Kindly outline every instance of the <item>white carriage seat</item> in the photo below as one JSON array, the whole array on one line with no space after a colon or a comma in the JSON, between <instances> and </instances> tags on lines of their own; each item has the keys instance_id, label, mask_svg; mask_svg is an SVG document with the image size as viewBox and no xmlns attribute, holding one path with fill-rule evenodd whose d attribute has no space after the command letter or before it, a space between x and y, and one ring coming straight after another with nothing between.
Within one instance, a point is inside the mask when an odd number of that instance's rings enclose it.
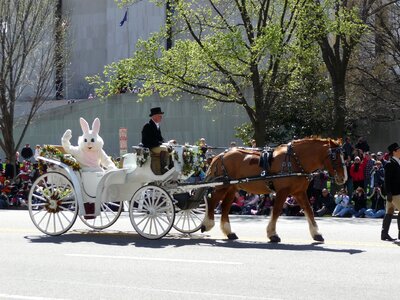
<instances>
[{"instance_id":1,"label":"white carriage seat","mask_svg":"<svg viewBox=\"0 0 400 300\"><path fill-rule=\"evenodd\" d=\"M81 183L83 194L85 195L84 200L84 202L94 202L94 200L90 201L88 200L91 198L95 199L96 195L97 187L103 176L104 176L105 172L100 172L84 171L84 169L81 173Z\"/></svg>"},{"instance_id":2,"label":"white carriage seat","mask_svg":"<svg viewBox=\"0 0 400 300\"><path fill-rule=\"evenodd\" d=\"M96 193L96 199L102 203L104 202L115 201L118 199L119 193L117 186L120 185L125 184L128 171L131 170L123 168L124 169L112 169L107 171L100 180L97 186Z\"/></svg>"},{"instance_id":3,"label":"white carriage seat","mask_svg":"<svg viewBox=\"0 0 400 300\"><path fill-rule=\"evenodd\" d=\"M136 170L137 166L137 154L135 153L128 153L123 155L123 168L126 169L127 169L127 173L130 173Z\"/></svg>"}]
</instances>

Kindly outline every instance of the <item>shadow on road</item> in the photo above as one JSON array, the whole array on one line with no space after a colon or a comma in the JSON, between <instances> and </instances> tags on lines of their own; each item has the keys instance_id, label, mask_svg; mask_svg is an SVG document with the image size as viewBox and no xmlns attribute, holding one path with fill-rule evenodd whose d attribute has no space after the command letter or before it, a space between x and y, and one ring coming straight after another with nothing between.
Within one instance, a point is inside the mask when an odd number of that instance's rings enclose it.
<instances>
[{"instance_id":1,"label":"shadow on road","mask_svg":"<svg viewBox=\"0 0 400 300\"><path fill-rule=\"evenodd\" d=\"M134 232L129 233L120 231L108 232L87 231L81 232L72 232L57 236L38 235L36 236L24 236L30 243L49 243L54 244L77 243L91 243L107 245L115 245L126 246L131 245L136 247L153 248L164 248L192 246L209 247L223 247L241 249L258 249L273 250L296 251L310 251L327 252L355 254L359 254L365 252L365 250L355 249L335 248L331 248L324 244L315 242L308 244L293 244L245 241L238 240L232 241L224 239L212 239L202 234L193 234L189 235L175 234L171 234L159 240L148 240L143 238Z\"/></svg>"}]
</instances>

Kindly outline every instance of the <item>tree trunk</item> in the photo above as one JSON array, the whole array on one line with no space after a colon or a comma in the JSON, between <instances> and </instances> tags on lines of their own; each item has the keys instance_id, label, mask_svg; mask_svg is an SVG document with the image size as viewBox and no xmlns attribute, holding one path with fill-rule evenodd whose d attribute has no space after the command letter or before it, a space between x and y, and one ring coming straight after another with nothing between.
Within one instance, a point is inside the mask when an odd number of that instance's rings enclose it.
<instances>
[{"instance_id":1,"label":"tree trunk","mask_svg":"<svg viewBox=\"0 0 400 300\"><path fill-rule=\"evenodd\" d=\"M333 118L334 122L332 132L332 137L336 138L344 136L345 132L345 126L346 106L345 108L346 100L346 92L344 79L343 81L333 82L332 86L334 94L334 101Z\"/></svg>"}]
</instances>

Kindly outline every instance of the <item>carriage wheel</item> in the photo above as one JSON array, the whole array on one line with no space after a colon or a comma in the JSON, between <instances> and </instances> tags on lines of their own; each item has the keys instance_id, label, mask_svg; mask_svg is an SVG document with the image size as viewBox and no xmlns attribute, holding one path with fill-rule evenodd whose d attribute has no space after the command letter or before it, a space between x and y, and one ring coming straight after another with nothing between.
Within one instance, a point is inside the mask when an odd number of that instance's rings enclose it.
<instances>
[{"instance_id":1,"label":"carriage wheel","mask_svg":"<svg viewBox=\"0 0 400 300\"><path fill-rule=\"evenodd\" d=\"M193 233L199 230L201 227L206 215L208 206L207 198L209 193L209 189L206 189L201 196L201 199L197 207L190 209L181 209L175 205L175 221L173 227L177 230L183 233Z\"/></svg>"},{"instance_id":2,"label":"carriage wheel","mask_svg":"<svg viewBox=\"0 0 400 300\"><path fill-rule=\"evenodd\" d=\"M172 227L174 222L175 212L173 202L169 194L163 189L157 186L148 185L138 189L132 198L129 211L130 219L133 226L137 233L148 239L160 239L168 233Z\"/></svg>"},{"instance_id":3,"label":"carriage wheel","mask_svg":"<svg viewBox=\"0 0 400 300\"><path fill-rule=\"evenodd\" d=\"M49 172L38 177L34 182L30 190L28 198L28 208L31 219L36 227L43 233L54 236L63 234L69 230L73 225L77 217L78 209L75 190L70 180L65 176L56 172Z\"/></svg>"},{"instance_id":4,"label":"carriage wheel","mask_svg":"<svg viewBox=\"0 0 400 300\"><path fill-rule=\"evenodd\" d=\"M80 215L79 216L80 219L84 224L93 229L101 230L109 227L115 223L121 214L124 204L123 202L105 202L101 204L101 210L99 215L92 219L85 219L85 217Z\"/></svg>"}]
</instances>

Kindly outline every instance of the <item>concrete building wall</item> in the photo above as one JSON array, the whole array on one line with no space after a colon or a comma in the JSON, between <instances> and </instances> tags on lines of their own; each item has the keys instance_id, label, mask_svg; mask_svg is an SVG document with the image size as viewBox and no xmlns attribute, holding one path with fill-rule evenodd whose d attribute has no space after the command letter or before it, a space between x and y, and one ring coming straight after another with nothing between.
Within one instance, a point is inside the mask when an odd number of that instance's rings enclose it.
<instances>
[{"instance_id":1,"label":"concrete building wall","mask_svg":"<svg viewBox=\"0 0 400 300\"><path fill-rule=\"evenodd\" d=\"M225 147L232 141L236 141L240 146L240 141L236 139L234 127L249 121L244 111L237 106L226 104L219 104L211 111L203 110L204 102L196 101L190 101L183 99L178 102L171 99L161 99L156 96L139 103L136 94L123 94L112 98L106 101L92 100L84 100L47 110L38 114L26 133L23 144L28 143L32 145L41 144L60 144L62 136L66 129L72 129L72 136L71 143L77 146L77 139L82 133L79 123L79 118L84 117L91 126L95 117L99 117L101 122L100 135L105 143L104 149L110 155L119 156L119 128L124 127L128 128L128 147L138 145L141 140L141 131L143 126L149 119L150 107L160 106L165 113L161 127L163 136L166 140L175 139L181 144L187 143L194 144L199 138L204 137L209 145ZM17 127L16 131L18 135L22 128Z\"/></svg>"},{"instance_id":2,"label":"concrete building wall","mask_svg":"<svg viewBox=\"0 0 400 300\"><path fill-rule=\"evenodd\" d=\"M86 82L85 77L100 73L102 72L105 65L112 63L124 58L130 57L135 50L138 39L147 39L152 32L159 31L165 20L165 8L156 6L148 1L141 1L133 5L128 8L128 19L123 26L118 25L123 18L125 10L117 7L116 3L112 0L69 0L62 3L63 15L68 16L70 21L69 36L67 42L67 46L70 52L70 61L65 71L65 96L67 99L76 98L86 98L92 89Z\"/></svg>"}]
</instances>

